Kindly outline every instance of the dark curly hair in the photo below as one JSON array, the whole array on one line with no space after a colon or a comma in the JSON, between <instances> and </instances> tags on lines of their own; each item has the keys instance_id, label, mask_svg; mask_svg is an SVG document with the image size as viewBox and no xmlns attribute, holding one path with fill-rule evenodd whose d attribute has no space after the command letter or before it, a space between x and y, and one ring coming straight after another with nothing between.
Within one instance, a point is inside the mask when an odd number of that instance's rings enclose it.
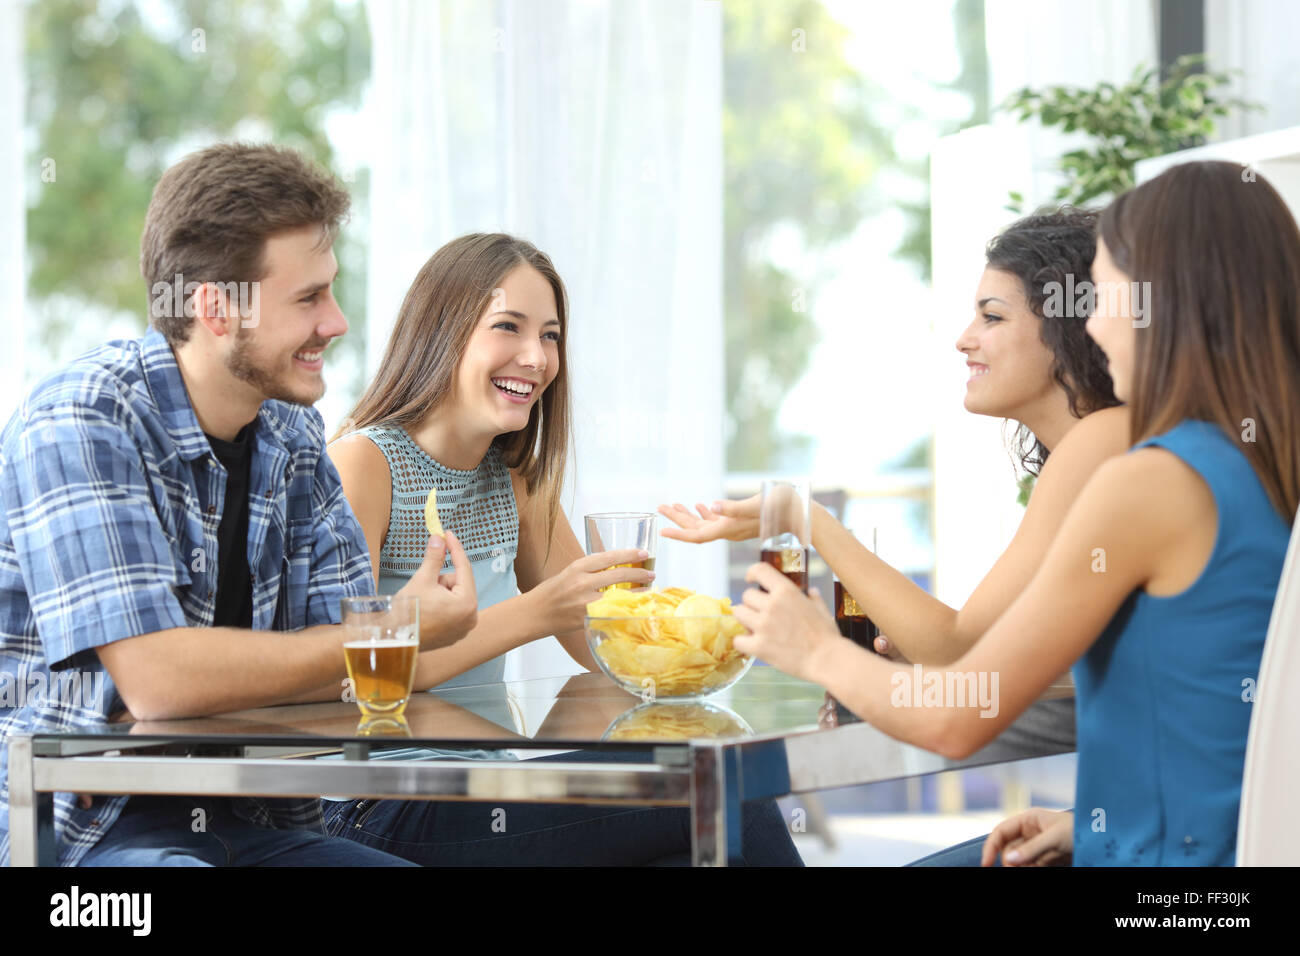
<instances>
[{"instance_id":1,"label":"dark curly hair","mask_svg":"<svg viewBox=\"0 0 1300 956\"><path fill-rule=\"evenodd\" d=\"M1073 275L1073 288L1091 281L1090 268L1096 249L1098 213L1068 206L1042 209L1013 223L986 245L986 266L1019 277L1029 307L1040 320L1040 339L1052 352L1051 376L1066 394L1071 414L1080 418L1092 412L1120 404L1115 395L1103 352L1085 331L1086 315L1047 315L1045 307L1053 282L1060 288L1067 288L1067 275ZM1012 451L1026 472L1036 476L1050 453L1023 423L1019 425L1011 441Z\"/></svg>"}]
</instances>

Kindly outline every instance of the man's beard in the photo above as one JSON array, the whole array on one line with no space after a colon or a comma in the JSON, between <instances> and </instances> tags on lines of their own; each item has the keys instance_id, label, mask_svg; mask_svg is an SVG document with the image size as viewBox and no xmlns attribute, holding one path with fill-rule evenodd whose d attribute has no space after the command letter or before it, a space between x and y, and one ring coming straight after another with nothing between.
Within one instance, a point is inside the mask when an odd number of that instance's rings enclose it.
<instances>
[{"instance_id":1,"label":"man's beard","mask_svg":"<svg viewBox=\"0 0 1300 956\"><path fill-rule=\"evenodd\" d=\"M324 383L322 379L317 394L307 397L295 391L273 373L258 363L253 354L251 337L241 325L236 335L234 348L226 361L227 370L237 378L251 385L263 394L265 399L282 401L299 405L310 406L320 399L324 392Z\"/></svg>"}]
</instances>

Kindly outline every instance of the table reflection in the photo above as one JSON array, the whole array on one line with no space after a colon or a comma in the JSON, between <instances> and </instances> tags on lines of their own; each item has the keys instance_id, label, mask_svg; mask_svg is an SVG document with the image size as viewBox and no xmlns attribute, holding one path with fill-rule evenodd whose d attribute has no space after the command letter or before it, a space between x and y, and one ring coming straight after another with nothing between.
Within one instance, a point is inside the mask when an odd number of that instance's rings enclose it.
<instances>
[{"instance_id":1,"label":"table reflection","mask_svg":"<svg viewBox=\"0 0 1300 956\"><path fill-rule=\"evenodd\" d=\"M603 734L602 741L662 741L704 739L730 739L753 736L753 729L739 714L717 704L698 701L694 702L649 702L632 708L614 720Z\"/></svg>"}]
</instances>

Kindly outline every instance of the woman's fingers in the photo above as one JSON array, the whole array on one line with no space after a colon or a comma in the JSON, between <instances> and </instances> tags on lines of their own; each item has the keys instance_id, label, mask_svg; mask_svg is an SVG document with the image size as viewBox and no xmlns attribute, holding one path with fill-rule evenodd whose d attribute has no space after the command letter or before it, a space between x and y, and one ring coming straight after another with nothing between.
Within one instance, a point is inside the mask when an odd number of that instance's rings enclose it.
<instances>
[{"instance_id":1,"label":"woman's fingers","mask_svg":"<svg viewBox=\"0 0 1300 956\"><path fill-rule=\"evenodd\" d=\"M836 620L827 603L823 598L819 588L813 586L809 592L808 596L811 599L818 614L824 621L835 627L838 627Z\"/></svg>"},{"instance_id":2,"label":"woman's fingers","mask_svg":"<svg viewBox=\"0 0 1300 956\"><path fill-rule=\"evenodd\" d=\"M1024 840L1020 845L1009 849L1004 853L1003 860L1004 865L1030 865L1036 863L1040 856L1051 850L1058 849L1059 834L1055 828L1050 828Z\"/></svg>"},{"instance_id":3,"label":"woman's fingers","mask_svg":"<svg viewBox=\"0 0 1300 956\"><path fill-rule=\"evenodd\" d=\"M732 607L733 615L747 630L752 632L757 625L760 619L760 612L743 604L739 604Z\"/></svg>"},{"instance_id":4,"label":"woman's fingers","mask_svg":"<svg viewBox=\"0 0 1300 956\"><path fill-rule=\"evenodd\" d=\"M718 531L705 523L716 519L713 515L707 513L707 509L701 510L702 520L679 502L672 505L659 505L658 512L679 527L666 527L660 530L661 536L690 543L705 543L718 537Z\"/></svg>"},{"instance_id":5,"label":"woman's fingers","mask_svg":"<svg viewBox=\"0 0 1300 956\"><path fill-rule=\"evenodd\" d=\"M649 558L649 552L644 549L621 549L594 553L575 560L570 566L576 570L587 573L595 573L607 570L619 565L637 564Z\"/></svg>"},{"instance_id":6,"label":"woman's fingers","mask_svg":"<svg viewBox=\"0 0 1300 956\"><path fill-rule=\"evenodd\" d=\"M1006 847L1023 840L1023 827L1026 814L1021 813L1002 821L991 831L984 844L981 857L981 866L992 866Z\"/></svg>"},{"instance_id":7,"label":"woman's fingers","mask_svg":"<svg viewBox=\"0 0 1300 956\"><path fill-rule=\"evenodd\" d=\"M657 509L658 513L678 524L686 525L696 523L694 516L680 504L661 504Z\"/></svg>"}]
</instances>

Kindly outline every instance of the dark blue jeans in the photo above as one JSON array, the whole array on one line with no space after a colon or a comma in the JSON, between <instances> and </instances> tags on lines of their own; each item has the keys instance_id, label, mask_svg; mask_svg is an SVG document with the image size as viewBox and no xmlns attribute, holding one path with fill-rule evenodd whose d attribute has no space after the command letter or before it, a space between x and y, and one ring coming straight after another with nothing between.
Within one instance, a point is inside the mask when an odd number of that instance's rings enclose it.
<instances>
[{"instance_id":1,"label":"dark blue jeans","mask_svg":"<svg viewBox=\"0 0 1300 956\"><path fill-rule=\"evenodd\" d=\"M132 796L117 820L79 864L88 867L135 866L178 866L201 867L254 866L412 866L411 862L357 843L334 840L319 833L300 829L264 829L241 820L231 813L227 801L217 798L163 796Z\"/></svg>"},{"instance_id":2,"label":"dark blue jeans","mask_svg":"<svg viewBox=\"0 0 1300 956\"><path fill-rule=\"evenodd\" d=\"M988 836L987 834L933 853L906 865L912 867L929 866L940 867L980 867L983 848ZM1000 867L1001 863L998 858L993 865Z\"/></svg>"},{"instance_id":3,"label":"dark blue jeans","mask_svg":"<svg viewBox=\"0 0 1300 956\"><path fill-rule=\"evenodd\" d=\"M326 804L326 829L328 834L399 856L426 866L585 866L690 865L691 838L689 809L678 807L643 808L531 803L439 801L358 800ZM747 866L803 866L776 801L768 798L742 804L742 858ZM586 752L581 755L563 754L535 759L562 761L644 761L645 754Z\"/></svg>"},{"instance_id":4,"label":"dark blue jeans","mask_svg":"<svg viewBox=\"0 0 1300 956\"><path fill-rule=\"evenodd\" d=\"M907 864L910 866L980 867L981 863L983 846L990 834L987 834L942 850ZM993 865L998 867L1002 867L1000 853Z\"/></svg>"}]
</instances>

